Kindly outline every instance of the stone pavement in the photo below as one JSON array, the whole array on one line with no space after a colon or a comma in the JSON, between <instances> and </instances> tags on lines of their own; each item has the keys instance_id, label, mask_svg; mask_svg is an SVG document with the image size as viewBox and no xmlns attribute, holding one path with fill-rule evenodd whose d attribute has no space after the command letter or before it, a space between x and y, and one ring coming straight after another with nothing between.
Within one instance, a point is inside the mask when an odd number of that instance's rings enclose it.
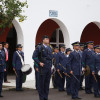
<instances>
[{"instance_id":1,"label":"stone pavement","mask_svg":"<svg viewBox=\"0 0 100 100\"><path fill-rule=\"evenodd\" d=\"M3 90L8 90L14 88L15 88L16 85L15 76L8 76L8 81L12 82L10 83L3 83ZM35 89L35 80L31 80L29 81L25 81L27 82L23 83L23 88ZM52 80L50 83L50 88L53 88L52 84Z\"/></svg>"},{"instance_id":2,"label":"stone pavement","mask_svg":"<svg viewBox=\"0 0 100 100\"><path fill-rule=\"evenodd\" d=\"M18 92L14 90L4 91L3 91L2 95L5 97L1 98L0 99L1 100L39 100L38 93L35 89L24 89L24 91L22 92ZM72 100L70 95L69 97L64 90L64 92L60 92L56 89L50 89L49 98L49 100ZM93 94L85 94L85 92L84 91L80 91L79 94L79 95L82 99L83 100L100 100L100 98L94 98Z\"/></svg>"}]
</instances>

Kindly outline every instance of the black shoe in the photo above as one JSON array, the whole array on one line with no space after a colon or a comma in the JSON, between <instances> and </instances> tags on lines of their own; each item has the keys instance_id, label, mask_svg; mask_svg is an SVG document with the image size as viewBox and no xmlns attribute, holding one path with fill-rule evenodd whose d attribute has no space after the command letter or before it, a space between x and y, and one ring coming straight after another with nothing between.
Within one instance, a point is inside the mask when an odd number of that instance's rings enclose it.
<instances>
[{"instance_id":1,"label":"black shoe","mask_svg":"<svg viewBox=\"0 0 100 100\"><path fill-rule=\"evenodd\" d=\"M94 92L86 92L86 94L92 94Z\"/></svg>"},{"instance_id":2,"label":"black shoe","mask_svg":"<svg viewBox=\"0 0 100 100\"><path fill-rule=\"evenodd\" d=\"M73 100L74 98L74 100L78 98L74 97L72 97Z\"/></svg>"},{"instance_id":3,"label":"black shoe","mask_svg":"<svg viewBox=\"0 0 100 100\"><path fill-rule=\"evenodd\" d=\"M47 100L49 99L45 99L43 100Z\"/></svg>"},{"instance_id":4,"label":"black shoe","mask_svg":"<svg viewBox=\"0 0 100 100\"><path fill-rule=\"evenodd\" d=\"M67 93L67 95L71 95L71 93Z\"/></svg>"},{"instance_id":5,"label":"black shoe","mask_svg":"<svg viewBox=\"0 0 100 100\"><path fill-rule=\"evenodd\" d=\"M81 99L83 98L77 97L77 99Z\"/></svg>"},{"instance_id":6,"label":"black shoe","mask_svg":"<svg viewBox=\"0 0 100 100\"><path fill-rule=\"evenodd\" d=\"M59 90L59 92L63 92L65 90Z\"/></svg>"},{"instance_id":7,"label":"black shoe","mask_svg":"<svg viewBox=\"0 0 100 100\"><path fill-rule=\"evenodd\" d=\"M92 93L94 92L90 91L91 94L94 94Z\"/></svg>"},{"instance_id":8,"label":"black shoe","mask_svg":"<svg viewBox=\"0 0 100 100\"><path fill-rule=\"evenodd\" d=\"M4 96L0 95L1 98Z\"/></svg>"},{"instance_id":9,"label":"black shoe","mask_svg":"<svg viewBox=\"0 0 100 100\"><path fill-rule=\"evenodd\" d=\"M4 81L4 83L10 83L12 82L7 81Z\"/></svg>"},{"instance_id":10,"label":"black shoe","mask_svg":"<svg viewBox=\"0 0 100 100\"><path fill-rule=\"evenodd\" d=\"M94 95L94 97L99 98L100 98L100 95Z\"/></svg>"},{"instance_id":11,"label":"black shoe","mask_svg":"<svg viewBox=\"0 0 100 100\"><path fill-rule=\"evenodd\" d=\"M81 86L79 90L84 90L83 86L82 88Z\"/></svg>"},{"instance_id":12,"label":"black shoe","mask_svg":"<svg viewBox=\"0 0 100 100\"><path fill-rule=\"evenodd\" d=\"M15 91L20 91L21 92L25 90L20 89L22 90L17 90Z\"/></svg>"}]
</instances>

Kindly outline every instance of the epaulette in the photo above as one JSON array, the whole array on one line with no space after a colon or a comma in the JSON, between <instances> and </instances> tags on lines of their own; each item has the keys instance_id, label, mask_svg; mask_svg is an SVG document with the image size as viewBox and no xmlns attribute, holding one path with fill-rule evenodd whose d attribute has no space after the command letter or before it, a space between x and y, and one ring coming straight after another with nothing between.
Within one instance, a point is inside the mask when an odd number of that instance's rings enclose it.
<instances>
[{"instance_id":1,"label":"epaulette","mask_svg":"<svg viewBox=\"0 0 100 100\"><path fill-rule=\"evenodd\" d=\"M51 53L54 54L54 52Z\"/></svg>"}]
</instances>

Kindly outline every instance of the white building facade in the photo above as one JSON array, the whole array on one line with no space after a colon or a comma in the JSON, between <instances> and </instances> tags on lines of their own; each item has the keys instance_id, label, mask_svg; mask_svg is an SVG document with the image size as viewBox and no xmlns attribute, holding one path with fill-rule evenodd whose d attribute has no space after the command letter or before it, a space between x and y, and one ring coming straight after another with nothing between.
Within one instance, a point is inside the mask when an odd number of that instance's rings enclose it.
<instances>
[{"instance_id":1,"label":"white building facade","mask_svg":"<svg viewBox=\"0 0 100 100\"><path fill-rule=\"evenodd\" d=\"M100 41L98 37L100 36L99 32L100 24L100 0L28 0L28 6L30 6L26 9L24 14L27 16L27 20L23 21L25 22L20 23L17 19L13 21L13 24L16 31L17 37L17 43L19 43L23 44L23 50L25 54L25 62L26 64L30 64L33 67L33 65L32 55L35 48L35 45L41 41L41 37L44 35L48 35L50 37L50 41L51 45L55 46L56 45L58 46L63 43L67 46L65 47L71 47L71 43L75 42L76 41L87 42L85 41L91 40L95 41L95 44L98 44ZM33 72L27 77L27 80L34 80L34 68L33 68ZM93 25L95 26L94 30L92 29ZM92 34L92 38L91 36Z\"/></svg>"}]
</instances>

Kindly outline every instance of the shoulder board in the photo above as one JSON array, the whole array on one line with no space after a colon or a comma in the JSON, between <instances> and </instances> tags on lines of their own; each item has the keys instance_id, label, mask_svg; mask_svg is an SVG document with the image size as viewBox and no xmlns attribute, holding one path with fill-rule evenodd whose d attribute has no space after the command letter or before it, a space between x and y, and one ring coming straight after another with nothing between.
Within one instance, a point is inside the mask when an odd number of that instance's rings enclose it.
<instances>
[{"instance_id":1,"label":"shoulder board","mask_svg":"<svg viewBox=\"0 0 100 100\"><path fill-rule=\"evenodd\" d=\"M54 54L54 52L51 53Z\"/></svg>"}]
</instances>

